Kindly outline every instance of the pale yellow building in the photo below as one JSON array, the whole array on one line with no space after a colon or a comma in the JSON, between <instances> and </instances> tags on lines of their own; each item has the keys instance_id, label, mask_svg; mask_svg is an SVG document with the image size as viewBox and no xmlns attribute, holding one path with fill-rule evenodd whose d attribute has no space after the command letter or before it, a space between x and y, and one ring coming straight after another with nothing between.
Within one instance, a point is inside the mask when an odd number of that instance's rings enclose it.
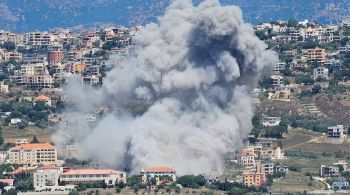
<instances>
[{"instance_id":1,"label":"pale yellow building","mask_svg":"<svg viewBox=\"0 0 350 195\"><path fill-rule=\"evenodd\" d=\"M8 152L9 154L9 163L14 164L26 164L30 165L47 164L53 164L57 162L57 148L54 146L48 143L30 143L28 144L24 144L10 148Z\"/></svg>"},{"instance_id":2,"label":"pale yellow building","mask_svg":"<svg viewBox=\"0 0 350 195\"><path fill-rule=\"evenodd\" d=\"M27 75L23 75L22 78L21 84L25 86L26 88L33 89L51 88L52 87L53 79L50 74L44 73L43 74Z\"/></svg>"},{"instance_id":3,"label":"pale yellow building","mask_svg":"<svg viewBox=\"0 0 350 195\"><path fill-rule=\"evenodd\" d=\"M326 54L325 49L316 47L317 48L309 49L307 51L307 60L310 61L316 61L320 63L324 63L326 59Z\"/></svg>"}]
</instances>

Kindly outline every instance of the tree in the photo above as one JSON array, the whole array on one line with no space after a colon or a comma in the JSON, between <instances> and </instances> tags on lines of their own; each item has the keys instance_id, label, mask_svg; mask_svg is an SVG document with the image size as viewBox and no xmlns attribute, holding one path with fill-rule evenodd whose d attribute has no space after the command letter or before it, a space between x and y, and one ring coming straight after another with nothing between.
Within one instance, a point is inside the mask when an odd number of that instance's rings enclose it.
<instances>
[{"instance_id":1,"label":"tree","mask_svg":"<svg viewBox=\"0 0 350 195\"><path fill-rule=\"evenodd\" d=\"M40 143L37 138L36 135L34 135L32 141L29 143Z\"/></svg>"},{"instance_id":2,"label":"tree","mask_svg":"<svg viewBox=\"0 0 350 195\"><path fill-rule=\"evenodd\" d=\"M298 25L298 21L295 19L289 19L288 22L287 26L290 27L294 27L295 29Z\"/></svg>"},{"instance_id":3,"label":"tree","mask_svg":"<svg viewBox=\"0 0 350 195\"><path fill-rule=\"evenodd\" d=\"M128 187L132 187L136 184L138 184L142 182L141 176L138 175L134 175L128 178L127 179L127 185Z\"/></svg>"},{"instance_id":4,"label":"tree","mask_svg":"<svg viewBox=\"0 0 350 195\"><path fill-rule=\"evenodd\" d=\"M20 123L18 123L18 128L21 129L26 129L24 128L28 127L29 123L27 120L23 119L22 119Z\"/></svg>"},{"instance_id":5,"label":"tree","mask_svg":"<svg viewBox=\"0 0 350 195\"><path fill-rule=\"evenodd\" d=\"M1 126L0 129L0 145L3 145L4 144L4 140Z\"/></svg>"},{"instance_id":6,"label":"tree","mask_svg":"<svg viewBox=\"0 0 350 195\"><path fill-rule=\"evenodd\" d=\"M75 190L74 190L68 193L70 194L67 195L80 195L78 194L80 193Z\"/></svg>"},{"instance_id":7,"label":"tree","mask_svg":"<svg viewBox=\"0 0 350 195\"><path fill-rule=\"evenodd\" d=\"M121 188L119 187L116 187L115 189L117 194L118 192L118 195L121 191Z\"/></svg>"},{"instance_id":8,"label":"tree","mask_svg":"<svg viewBox=\"0 0 350 195\"><path fill-rule=\"evenodd\" d=\"M1 46L1 48L3 48L7 50L8 51L12 51L16 49L16 47L15 43L10 41L8 41L4 42Z\"/></svg>"},{"instance_id":9,"label":"tree","mask_svg":"<svg viewBox=\"0 0 350 195\"><path fill-rule=\"evenodd\" d=\"M271 88L273 87L273 83L271 78L266 76L262 78L258 83L260 87L267 89L267 88Z\"/></svg>"},{"instance_id":10,"label":"tree","mask_svg":"<svg viewBox=\"0 0 350 195\"><path fill-rule=\"evenodd\" d=\"M315 85L312 89L312 93L315 94L320 93L322 88L320 85Z\"/></svg>"},{"instance_id":11,"label":"tree","mask_svg":"<svg viewBox=\"0 0 350 195\"><path fill-rule=\"evenodd\" d=\"M12 189L8 191L4 193L2 194L4 195L17 195L17 191L13 189Z\"/></svg>"}]
</instances>

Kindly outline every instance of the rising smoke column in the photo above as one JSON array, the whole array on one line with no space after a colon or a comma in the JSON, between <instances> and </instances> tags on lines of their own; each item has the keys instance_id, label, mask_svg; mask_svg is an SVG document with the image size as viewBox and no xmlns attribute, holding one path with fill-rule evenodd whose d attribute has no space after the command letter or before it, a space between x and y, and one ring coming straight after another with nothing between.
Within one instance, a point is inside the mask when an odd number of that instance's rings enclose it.
<instances>
[{"instance_id":1,"label":"rising smoke column","mask_svg":"<svg viewBox=\"0 0 350 195\"><path fill-rule=\"evenodd\" d=\"M227 152L239 149L242 145L242 140L249 132L252 127L251 120L253 113L252 102L249 94L261 73L277 62L277 58L274 52L267 50L267 46L255 36L252 26L243 22L241 10L235 6L221 6L217 0L207 0L197 6L193 6L190 0L176 0L167 9L164 16L159 18L159 24L149 24L142 29L136 40L138 50L136 59L129 63L116 67L108 73L101 90L82 90L75 86L69 86L66 91L71 104L75 105L74 109L67 111L67 115L73 118L80 118L93 110L94 106L109 104L117 111L102 118L95 127L90 128L81 120L68 130L61 130L56 137L57 145L63 145L68 141L59 135L67 134L74 138L81 150L84 157L103 161L120 168L125 167L125 162L134 172L139 172L142 167L169 166L176 168L179 174L193 173L208 173L213 168L222 169L223 157ZM126 104L131 100L145 101L150 104L146 112L137 117L127 113Z\"/></svg>"}]
</instances>

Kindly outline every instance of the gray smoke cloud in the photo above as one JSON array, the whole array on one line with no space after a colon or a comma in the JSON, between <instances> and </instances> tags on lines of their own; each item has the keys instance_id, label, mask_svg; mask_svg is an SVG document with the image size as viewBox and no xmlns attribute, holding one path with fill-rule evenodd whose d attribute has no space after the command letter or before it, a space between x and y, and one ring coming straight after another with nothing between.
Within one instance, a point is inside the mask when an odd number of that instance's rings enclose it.
<instances>
[{"instance_id":1,"label":"gray smoke cloud","mask_svg":"<svg viewBox=\"0 0 350 195\"><path fill-rule=\"evenodd\" d=\"M59 146L65 145L71 136L78 145L82 156L103 161L119 168L130 167L132 171L139 172L142 167L167 166L174 167L179 174L189 174L208 173L214 168L220 170L223 166L223 156L228 152L242 148L242 141L252 128L251 121L253 110L250 93L260 75L278 61L275 52L266 49L267 45L256 37L252 25L244 23L240 9L235 6L221 6L217 0L207 0L195 7L190 0L176 0L166 10L164 16L160 17L158 24L152 23L144 27L136 38L137 57L115 67L107 75L100 89L82 89L72 83L65 91L72 108L65 113L70 119L75 121L70 128L60 130L54 138ZM92 128L81 118L100 106L107 106L113 108L113 112L104 116ZM135 116L127 109L131 102L136 102L136 107L147 105L145 111Z\"/></svg>"}]
</instances>

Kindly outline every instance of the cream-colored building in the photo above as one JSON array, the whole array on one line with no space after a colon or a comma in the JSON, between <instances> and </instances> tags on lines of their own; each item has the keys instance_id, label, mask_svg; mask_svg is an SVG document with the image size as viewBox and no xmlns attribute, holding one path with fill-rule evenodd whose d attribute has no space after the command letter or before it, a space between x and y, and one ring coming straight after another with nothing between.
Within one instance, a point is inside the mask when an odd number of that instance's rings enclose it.
<instances>
[{"instance_id":1,"label":"cream-colored building","mask_svg":"<svg viewBox=\"0 0 350 195\"><path fill-rule=\"evenodd\" d=\"M63 172L63 167L58 167L55 165L44 165L36 170L33 174L33 182L34 188L48 186L58 186L59 184L59 177Z\"/></svg>"},{"instance_id":2,"label":"cream-colored building","mask_svg":"<svg viewBox=\"0 0 350 195\"><path fill-rule=\"evenodd\" d=\"M69 183L91 182L98 182L103 181L108 185L113 185L117 182L118 183L122 181L126 184L126 173L123 171L108 169L81 169L77 170L71 170L62 174L61 173L60 180Z\"/></svg>"},{"instance_id":3,"label":"cream-colored building","mask_svg":"<svg viewBox=\"0 0 350 195\"><path fill-rule=\"evenodd\" d=\"M60 186L59 184L59 180L60 176L63 172L63 167L59 167L55 165L45 165L43 166L38 168L33 174L33 184L35 191L68 191L73 190L75 186L74 185L70 185Z\"/></svg>"},{"instance_id":4,"label":"cream-colored building","mask_svg":"<svg viewBox=\"0 0 350 195\"><path fill-rule=\"evenodd\" d=\"M57 148L54 146L48 143L30 143L28 144L24 144L10 148L8 152L9 158L9 163L14 164L26 164L30 165L47 164L55 164L57 161Z\"/></svg>"},{"instance_id":5,"label":"cream-colored building","mask_svg":"<svg viewBox=\"0 0 350 195\"><path fill-rule=\"evenodd\" d=\"M28 88L33 89L51 88L52 87L53 79L50 74L49 74L44 73L44 74L27 75L23 75L22 78L21 84Z\"/></svg>"},{"instance_id":6,"label":"cream-colored building","mask_svg":"<svg viewBox=\"0 0 350 195\"><path fill-rule=\"evenodd\" d=\"M25 75L27 76L36 74L45 72L47 64L45 63L37 63L33 64L26 64L21 66L21 75Z\"/></svg>"},{"instance_id":7,"label":"cream-colored building","mask_svg":"<svg viewBox=\"0 0 350 195\"><path fill-rule=\"evenodd\" d=\"M6 85L4 81L1 81L0 84L0 92L3 93L8 93L9 91L9 85Z\"/></svg>"}]
</instances>

